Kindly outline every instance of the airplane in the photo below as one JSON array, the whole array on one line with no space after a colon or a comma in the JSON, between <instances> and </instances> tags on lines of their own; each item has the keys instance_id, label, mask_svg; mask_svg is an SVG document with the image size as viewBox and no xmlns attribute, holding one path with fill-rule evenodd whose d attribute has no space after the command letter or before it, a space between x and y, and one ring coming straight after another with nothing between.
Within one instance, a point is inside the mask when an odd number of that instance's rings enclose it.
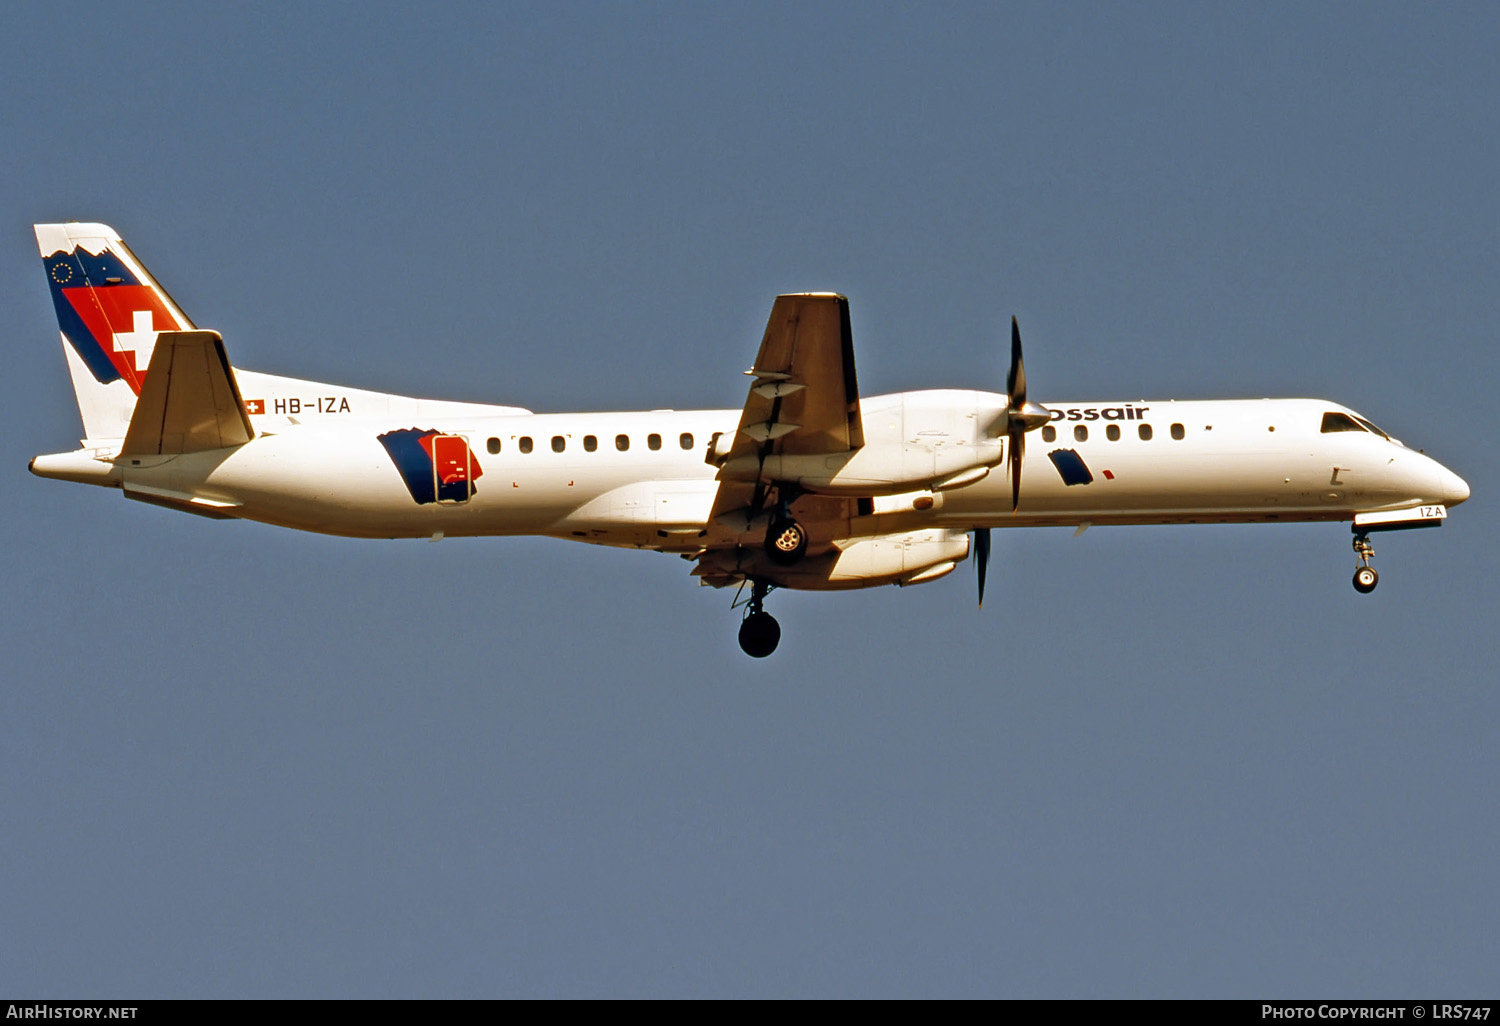
<instances>
[{"instance_id":1,"label":"airplane","mask_svg":"<svg viewBox=\"0 0 1500 1026\"><path fill-rule=\"evenodd\" d=\"M537 414L520 407L414 398L249 371L232 366L220 334L197 327L111 228L101 223L34 225L84 430L79 449L32 458L30 471L42 477L120 489L127 498L212 518L249 520L327 534L371 539L535 535L680 555L703 585L738 589L730 608L743 610L738 639L743 652L760 659L777 649L782 629L763 606L772 589L839 590L933 582L973 555L982 607L993 529L1011 527L1336 521L1351 523L1357 592L1376 588L1371 533L1438 526L1470 493L1460 476L1390 436L1352 409L1321 399L1031 401L1015 317L1005 393L953 388L861 397L857 386L848 299L837 293L788 294L775 298L741 409Z\"/></svg>"}]
</instances>

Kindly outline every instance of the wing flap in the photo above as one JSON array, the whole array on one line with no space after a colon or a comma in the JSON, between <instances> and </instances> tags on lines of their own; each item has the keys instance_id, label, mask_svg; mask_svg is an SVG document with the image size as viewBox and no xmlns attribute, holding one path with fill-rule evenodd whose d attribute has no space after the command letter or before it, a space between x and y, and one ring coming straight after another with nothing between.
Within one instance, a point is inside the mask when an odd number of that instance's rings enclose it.
<instances>
[{"instance_id":1,"label":"wing flap","mask_svg":"<svg viewBox=\"0 0 1500 1026\"><path fill-rule=\"evenodd\" d=\"M219 334L208 330L161 332L154 347L145 380L121 449L121 456L180 454L239 446L251 440L255 434Z\"/></svg>"}]
</instances>

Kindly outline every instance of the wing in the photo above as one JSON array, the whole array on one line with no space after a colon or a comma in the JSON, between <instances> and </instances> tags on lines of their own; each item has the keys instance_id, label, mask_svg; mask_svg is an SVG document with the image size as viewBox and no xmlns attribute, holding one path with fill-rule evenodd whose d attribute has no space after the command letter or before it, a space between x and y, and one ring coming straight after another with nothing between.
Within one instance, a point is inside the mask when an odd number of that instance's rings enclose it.
<instances>
[{"instance_id":1,"label":"wing","mask_svg":"<svg viewBox=\"0 0 1500 1026\"><path fill-rule=\"evenodd\" d=\"M751 456L840 454L864 445L847 297L831 293L780 295L775 301L751 375L753 380L734 439L715 447L719 462ZM710 516L716 517L738 510L759 511L766 497L764 484L725 481L721 483Z\"/></svg>"}]
</instances>

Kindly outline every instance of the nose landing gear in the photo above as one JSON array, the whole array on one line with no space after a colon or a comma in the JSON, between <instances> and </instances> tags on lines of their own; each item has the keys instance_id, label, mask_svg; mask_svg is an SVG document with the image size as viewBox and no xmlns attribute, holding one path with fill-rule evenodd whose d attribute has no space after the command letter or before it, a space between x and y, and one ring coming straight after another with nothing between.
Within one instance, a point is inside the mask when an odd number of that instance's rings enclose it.
<instances>
[{"instance_id":1,"label":"nose landing gear","mask_svg":"<svg viewBox=\"0 0 1500 1026\"><path fill-rule=\"evenodd\" d=\"M779 622L763 609L764 598L771 588L768 583L758 580L751 580L751 596L747 604L747 611L738 633L739 644L745 653L754 658L763 658L773 653L778 646L781 634Z\"/></svg>"},{"instance_id":2,"label":"nose landing gear","mask_svg":"<svg viewBox=\"0 0 1500 1026\"><path fill-rule=\"evenodd\" d=\"M1373 591L1378 583L1378 572L1368 563L1374 555L1374 550L1368 539L1368 534L1356 533L1353 539L1353 549L1357 556L1359 562L1353 576L1353 588L1364 595Z\"/></svg>"}]
</instances>

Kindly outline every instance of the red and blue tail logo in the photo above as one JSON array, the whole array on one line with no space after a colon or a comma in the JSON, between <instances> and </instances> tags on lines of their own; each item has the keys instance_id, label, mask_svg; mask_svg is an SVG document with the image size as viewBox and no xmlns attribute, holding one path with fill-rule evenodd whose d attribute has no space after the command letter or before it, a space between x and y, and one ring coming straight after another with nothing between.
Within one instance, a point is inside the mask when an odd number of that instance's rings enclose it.
<instances>
[{"instance_id":1,"label":"red and blue tail logo","mask_svg":"<svg viewBox=\"0 0 1500 1026\"><path fill-rule=\"evenodd\" d=\"M442 434L433 429L408 428L389 432L377 436L395 465L415 502L422 504L437 502L465 502L478 491L474 483L484 473L463 436Z\"/></svg>"},{"instance_id":2,"label":"red and blue tail logo","mask_svg":"<svg viewBox=\"0 0 1500 1026\"><path fill-rule=\"evenodd\" d=\"M181 322L150 279L144 280L110 245L110 239L68 240L68 248L43 253L43 262L61 331L96 379L104 384L123 379L139 395L158 332L190 329L192 325ZM100 253L89 253L86 243L98 243Z\"/></svg>"}]
</instances>

